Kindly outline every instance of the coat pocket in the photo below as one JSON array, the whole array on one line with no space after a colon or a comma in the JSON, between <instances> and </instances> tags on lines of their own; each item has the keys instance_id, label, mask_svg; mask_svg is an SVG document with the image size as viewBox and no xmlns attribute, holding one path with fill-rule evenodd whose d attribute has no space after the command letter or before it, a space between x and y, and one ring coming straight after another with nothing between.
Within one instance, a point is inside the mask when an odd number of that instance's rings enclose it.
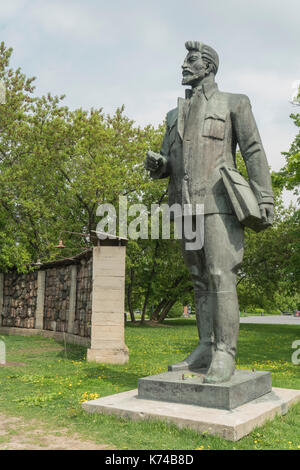
<instances>
[{"instance_id":1,"label":"coat pocket","mask_svg":"<svg viewBox=\"0 0 300 470\"><path fill-rule=\"evenodd\" d=\"M205 117L204 122L203 135L204 137L208 137L220 140L224 140L225 134L225 127L226 115L224 114L206 114Z\"/></svg>"}]
</instances>

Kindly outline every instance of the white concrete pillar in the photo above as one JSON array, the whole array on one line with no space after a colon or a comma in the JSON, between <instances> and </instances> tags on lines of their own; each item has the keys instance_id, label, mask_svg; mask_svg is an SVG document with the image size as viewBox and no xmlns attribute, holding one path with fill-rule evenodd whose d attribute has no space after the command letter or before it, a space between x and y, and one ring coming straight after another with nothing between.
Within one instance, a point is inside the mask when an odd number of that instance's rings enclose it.
<instances>
[{"instance_id":1,"label":"white concrete pillar","mask_svg":"<svg viewBox=\"0 0 300 470\"><path fill-rule=\"evenodd\" d=\"M122 364L128 362L129 356L127 347L124 341L124 316L125 286L125 266L126 246L120 246L114 243L114 246L99 246L93 248L93 279L92 308L91 347L88 351L87 357L88 361L94 361L102 363L118 363Z\"/></svg>"},{"instance_id":2,"label":"white concrete pillar","mask_svg":"<svg viewBox=\"0 0 300 470\"><path fill-rule=\"evenodd\" d=\"M46 272L42 270L38 270L38 276L37 283L38 281L37 290L37 301L35 319L35 329L43 329L44 308L45 290L45 278Z\"/></svg>"},{"instance_id":3,"label":"white concrete pillar","mask_svg":"<svg viewBox=\"0 0 300 470\"><path fill-rule=\"evenodd\" d=\"M77 281L77 267L76 265L72 265L70 266L71 272L70 290L69 299L69 304L68 321L68 325L67 329L68 333L73 334L74 332L75 310L76 312L76 303Z\"/></svg>"},{"instance_id":4,"label":"white concrete pillar","mask_svg":"<svg viewBox=\"0 0 300 470\"><path fill-rule=\"evenodd\" d=\"M4 274L2 273L0 273L0 326L2 326L2 315L3 309L4 291Z\"/></svg>"},{"instance_id":5,"label":"white concrete pillar","mask_svg":"<svg viewBox=\"0 0 300 470\"><path fill-rule=\"evenodd\" d=\"M5 365L6 363L6 346L4 341L0 339L0 363L1 365Z\"/></svg>"}]
</instances>

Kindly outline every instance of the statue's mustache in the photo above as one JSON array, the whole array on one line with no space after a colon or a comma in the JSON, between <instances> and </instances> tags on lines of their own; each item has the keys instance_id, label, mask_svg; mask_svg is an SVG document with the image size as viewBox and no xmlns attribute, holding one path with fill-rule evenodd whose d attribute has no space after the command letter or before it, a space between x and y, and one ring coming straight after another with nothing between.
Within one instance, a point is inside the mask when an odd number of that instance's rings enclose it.
<instances>
[{"instance_id":1,"label":"statue's mustache","mask_svg":"<svg viewBox=\"0 0 300 470\"><path fill-rule=\"evenodd\" d=\"M184 69L182 72L183 77L185 75L187 75L194 74L194 72L188 69Z\"/></svg>"}]
</instances>

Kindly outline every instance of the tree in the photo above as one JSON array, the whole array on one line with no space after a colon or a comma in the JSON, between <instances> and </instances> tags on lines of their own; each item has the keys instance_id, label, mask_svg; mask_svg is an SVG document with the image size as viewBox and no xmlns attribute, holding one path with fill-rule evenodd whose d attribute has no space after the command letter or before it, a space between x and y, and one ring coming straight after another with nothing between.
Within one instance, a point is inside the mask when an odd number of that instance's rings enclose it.
<instances>
[{"instance_id":1,"label":"tree","mask_svg":"<svg viewBox=\"0 0 300 470\"><path fill-rule=\"evenodd\" d=\"M245 232L245 252L243 264L239 274L238 286L238 290L241 307L245 308L249 305L255 305L263 308L272 305L277 308L282 308L282 301L276 304L276 300L294 296L299 290L300 267L299 211L292 207L288 209L284 208L282 204L277 203L276 208L274 224L272 228L257 234L247 229Z\"/></svg>"},{"instance_id":2,"label":"tree","mask_svg":"<svg viewBox=\"0 0 300 470\"><path fill-rule=\"evenodd\" d=\"M27 229L31 230L28 225L25 231L24 222L17 213L17 203L15 199L16 190L15 185L19 175L17 170L12 172L17 160L22 158L23 154L23 149L19 142L24 130L24 123L30 112L31 105L34 101L33 94L34 88L33 83L35 79L26 77L18 67L15 71L9 67L10 58L12 53L12 48L6 48L3 42L0 45L0 78L6 89L6 104L0 104L0 206L1 226L0 239L1 243L0 262L2 269L15 265L20 268L26 265L30 260L30 255L26 246L33 248L33 240L28 243L26 239L27 233ZM10 208L14 208L13 215Z\"/></svg>"},{"instance_id":3,"label":"tree","mask_svg":"<svg viewBox=\"0 0 300 470\"><path fill-rule=\"evenodd\" d=\"M276 186L283 187L289 190L293 190L295 195L299 195L300 173L300 129L299 129L297 134L295 138L290 147L289 152L282 152L282 155L284 155L286 162L285 166L277 174L274 182ZM296 127L300 128L300 115L299 113L292 113L289 117L293 120ZM297 99L292 103L295 105L300 106L300 87Z\"/></svg>"},{"instance_id":4,"label":"tree","mask_svg":"<svg viewBox=\"0 0 300 470\"><path fill-rule=\"evenodd\" d=\"M161 139L162 130L147 126L143 129L135 126L133 121L125 116L123 107L119 108L113 116L104 114L103 109L81 110L71 111L62 104L63 97L51 96L33 97L33 78L28 79L18 69L14 71L8 67L12 50L0 45L0 77L6 85L6 104L0 107L1 132L0 137L0 196L2 223L0 235L1 244L0 253L1 270L6 270L15 265L21 270L25 270L30 262L53 259L59 255L55 247L63 234L67 257L75 253L87 244L86 237L77 237L77 233L86 233L90 238L97 225L96 209L99 203L110 203L117 206L119 194L128 195L130 201L137 201L149 185L149 179L144 169L144 156L147 150Z\"/></svg>"},{"instance_id":5,"label":"tree","mask_svg":"<svg viewBox=\"0 0 300 470\"><path fill-rule=\"evenodd\" d=\"M180 246L178 240L141 240L133 246L131 241L131 247L128 253L128 260L127 267L129 271L127 278L127 301L131 317L134 322L134 306L141 309L142 313L141 321L144 322L147 312L152 321L162 322L176 301L185 299L187 295L190 300L192 290L192 286L189 275L182 258Z\"/></svg>"},{"instance_id":6,"label":"tree","mask_svg":"<svg viewBox=\"0 0 300 470\"><path fill-rule=\"evenodd\" d=\"M165 126L140 128L124 115L124 107L119 108L113 116L105 115L102 109L82 110L71 111L63 105L63 97L51 96L33 97L33 79L27 79L19 69L15 72L9 69L9 60L12 51L2 44L0 51L1 77L5 82L7 90L7 104L1 107L2 131L0 137L0 196L1 200L0 253L1 271L16 266L22 271L38 259L46 261L62 256L55 247L61 237L66 247L64 255L70 256L89 244L85 238L76 235L84 232L91 240L98 221L96 210L100 203L111 203L117 208L119 195L127 195L129 204L143 201L150 209L151 203L162 201L166 193L166 180L154 185L144 168L144 160L147 149L159 150ZM181 258L176 270L169 271L171 257L174 267L179 257L179 249L175 242L169 245L166 241L141 240L137 243L130 239L127 252L127 294L128 305L132 315L136 305L142 305L144 320L150 304L155 306L154 317L163 318L167 313L180 286L187 276L181 274L182 267ZM159 307L156 303L155 295L160 296Z\"/></svg>"}]
</instances>

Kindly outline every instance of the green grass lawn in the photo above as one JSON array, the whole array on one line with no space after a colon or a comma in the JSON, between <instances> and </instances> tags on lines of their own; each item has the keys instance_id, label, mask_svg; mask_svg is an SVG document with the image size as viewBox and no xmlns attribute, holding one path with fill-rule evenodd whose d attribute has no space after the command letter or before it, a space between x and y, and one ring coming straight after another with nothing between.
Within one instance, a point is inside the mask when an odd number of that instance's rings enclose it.
<instances>
[{"instance_id":1,"label":"green grass lawn","mask_svg":"<svg viewBox=\"0 0 300 470\"><path fill-rule=\"evenodd\" d=\"M175 426L156 421L145 421L135 422L110 416L85 413L81 407L82 401L105 396L136 388L138 378L158 373L166 370L169 363L176 362L183 359L197 343L197 332L194 320L179 320L166 321L165 326L156 327L127 325L126 330L126 340L130 353L130 363L123 365L106 365L86 362L86 349L79 346L67 345L67 358L62 344L54 340L38 337L4 336L7 350L7 361L25 363L26 366L0 367L0 413L46 422L49 428L68 427L70 435L75 432L83 438L93 440L98 443L108 443L119 449L168 449L172 450L209 449L300 449L300 404L293 406L287 415L278 417L255 430L248 436L235 443L205 434L199 434L191 430L179 430ZM261 370L268 370L272 372L273 386L287 388L300 389L300 366L291 364L292 342L300 338L300 326L274 325L252 325L242 324L240 331L237 367Z\"/></svg>"}]
</instances>

